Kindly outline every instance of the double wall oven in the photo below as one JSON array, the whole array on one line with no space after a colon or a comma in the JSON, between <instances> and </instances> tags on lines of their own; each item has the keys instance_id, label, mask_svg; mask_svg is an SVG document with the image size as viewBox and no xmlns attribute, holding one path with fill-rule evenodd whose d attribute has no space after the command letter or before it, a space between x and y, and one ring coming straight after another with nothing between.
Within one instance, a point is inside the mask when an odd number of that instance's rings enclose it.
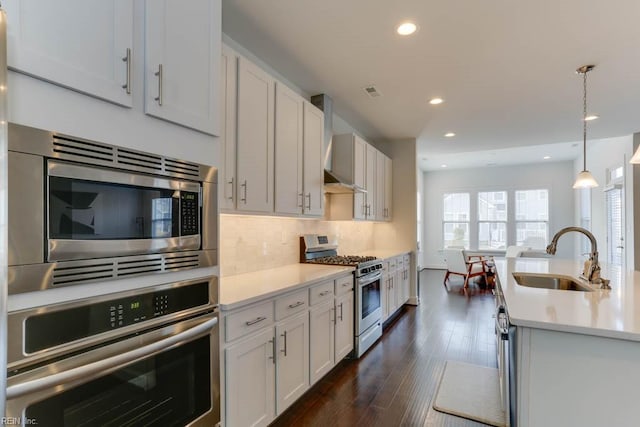
<instances>
[{"instance_id":1,"label":"double wall oven","mask_svg":"<svg viewBox=\"0 0 640 427\"><path fill-rule=\"evenodd\" d=\"M218 307L218 281L213 267L217 265L217 213L216 168L28 127L10 124L8 161L9 281L6 411L4 423L16 425L87 426L216 426L220 421ZM156 275L184 270L185 274Z\"/></svg>"},{"instance_id":2,"label":"double wall oven","mask_svg":"<svg viewBox=\"0 0 640 427\"><path fill-rule=\"evenodd\" d=\"M305 235L301 237L300 258L301 262L335 265L344 265L354 267L354 288L355 296L354 301L355 305L354 310L355 315L354 346L356 357L360 358L382 335L382 315L381 296L382 274L382 262L374 256L346 256L337 254L337 244L330 241L327 235Z\"/></svg>"}]
</instances>

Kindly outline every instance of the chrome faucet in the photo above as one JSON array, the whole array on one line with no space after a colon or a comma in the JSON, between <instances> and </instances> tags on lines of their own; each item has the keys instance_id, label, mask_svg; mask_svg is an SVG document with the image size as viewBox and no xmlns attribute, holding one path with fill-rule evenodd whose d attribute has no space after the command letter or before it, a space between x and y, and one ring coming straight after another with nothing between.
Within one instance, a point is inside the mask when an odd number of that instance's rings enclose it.
<instances>
[{"instance_id":1,"label":"chrome faucet","mask_svg":"<svg viewBox=\"0 0 640 427\"><path fill-rule=\"evenodd\" d=\"M590 283L600 285L600 288L605 289L610 289L609 280L600 277L600 272L601 270L598 259L597 243L593 234L584 228L572 226L570 227L566 227L558 231L553 237L551 243L547 246L546 251L548 254L555 255L559 238L564 234L574 231L584 234L590 240L591 246L591 251L589 255L589 258L586 262L581 277Z\"/></svg>"}]
</instances>

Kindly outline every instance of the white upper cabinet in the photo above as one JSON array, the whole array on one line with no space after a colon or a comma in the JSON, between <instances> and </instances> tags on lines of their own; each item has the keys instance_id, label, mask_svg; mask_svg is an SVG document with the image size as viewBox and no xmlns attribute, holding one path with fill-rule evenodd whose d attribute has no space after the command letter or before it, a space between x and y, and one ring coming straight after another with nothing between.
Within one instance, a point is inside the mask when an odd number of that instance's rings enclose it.
<instances>
[{"instance_id":1,"label":"white upper cabinet","mask_svg":"<svg viewBox=\"0 0 640 427\"><path fill-rule=\"evenodd\" d=\"M237 64L238 58L236 53L225 45L223 44L221 60L221 128L220 141L221 153L218 173L219 187L219 208L222 210L233 210L235 207L235 188L237 184L236 175L236 117L237 95L236 91L237 85Z\"/></svg>"},{"instance_id":2,"label":"white upper cabinet","mask_svg":"<svg viewBox=\"0 0 640 427\"><path fill-rule=\"evenodd\" d=\"M305 101L304 104L304 136L303 187L305 199L303 209L306 216L320 216L324 213L323 204L323 181L324 177L323 158L324 113L310 103Z\"/></svg>"},{"instance_id":3,"label":"white upper cabinet","mask_svg":"<svg viewBox=\"0 0 640 427\"><path fill-rule=\"evenodd\" d=\"M238 63L237 135L237 164L236 207L238 211L261 212L274 212L274 93L275 81L270 75L254 64L240 56Z\"/></svg>"},{"instance_id":4,"label":"white upper cabinet","mask_svg":"<svg viewBox=\"0 0 640 427\"><path fill-rule=\"evenodd\" d=\"M384 208L383 206L384 220L387 221L391 221L392 217L392 179L393 163L390 158L385 156L384 169Z\"/></svg>"},{"instance_id":5,"label":"white upper cabinet","mask_svg":"<svg viewBox=\"0 0 640 427\"><path fill-rule=\"evenodd\" d=\"M146 0L145 8L145 112L150 115L216 136L220 134L220 115L219 108L221 40L221 0L216 0Z\"/></svg>"},{"instance_id":6,"label":"white upper cabinet","mask_svg":"<svg viewBox=\"0 0 640 427\"><path fill-rule=\"evenodd\" d=\"M366 173L366 161L367 143L358 136L354 135L353 140L353 184L363 189L366 189L367 178ZM366 203L366 193L359 192L354 194L354 219L366 219L367 208Z\"/></svg>"},{"instance_id":7,"label":"white upper cabinet","mask_svg":"<svg viewBox=\"0 0 640 427\"><path fill-rule=\"evenodd\" d=\"M2 3L7 13L8 25L8 68L127 107L132 107L132 89L139 83L132 80L132 62L139 53L133 51L133 0L117 0L113 1L95 0L76 1L72 0L47 1L27 0L8 0Z\"/></svg>"},{"instance_id":8,"label":"white upper cabinet","mask_svg":"<svg viewBox=\"0 0 640 427\"><path fill-rule=\"evenodd\" d=\"M381 152L378 151L376 154L376 173L375 177L376 183L375 187L376 189L376 200L377 202L375 206L375 220L385 220L385 207L384 203L385 191L385 160L386 156Z\"/></svg>"},{"instance_id":9,"label":"white upper cabinet","mask_svg":"<svg viewBox=\"0 0 640 427\"><path fill-rule=\"evenodd\" d=\"M306 204L306 195L303 190L303 129L304 99L281 83L276 83L275 130L275 212L281 214L302 214L303 208Z\"/></svg>"},{"instance_id":10,"label":"white upper cabinet","mask_svg":"<svg viewBox=\"0 0 640 427\"><path fill-rule=\"evenodd\" d=\"M366 146L366 187L367 192L366 197L366 219L376 219L376 177L377 173L376 168L378 150L374 147L368 144Z\"/></svg>"}]
</instances>

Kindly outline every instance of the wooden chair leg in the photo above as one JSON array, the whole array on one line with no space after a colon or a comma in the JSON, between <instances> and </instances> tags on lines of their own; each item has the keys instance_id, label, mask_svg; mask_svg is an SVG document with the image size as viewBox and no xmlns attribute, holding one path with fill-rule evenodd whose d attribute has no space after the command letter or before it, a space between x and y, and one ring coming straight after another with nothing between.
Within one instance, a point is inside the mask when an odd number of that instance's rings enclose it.
<instances>
[{"instance_id":1,"label":"wooden chair leg","mask_svg":"<svg viewBox=\"0 0 640 427\"><path fill-rule=\"evenodd\" d=\"M447 270L446 274L445 275L443 283L444 287L448 289L447 286L447 281L449 277L450 273L451 272Z\"/></svg>"}]
</instances>

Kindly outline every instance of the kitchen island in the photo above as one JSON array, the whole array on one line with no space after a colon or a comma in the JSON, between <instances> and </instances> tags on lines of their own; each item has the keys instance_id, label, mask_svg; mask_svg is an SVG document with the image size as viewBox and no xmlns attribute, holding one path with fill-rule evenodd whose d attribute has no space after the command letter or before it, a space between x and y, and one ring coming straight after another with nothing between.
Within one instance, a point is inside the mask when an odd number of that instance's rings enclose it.
<instances>
[{"instance_id":1,"label":"kitchen island","mask_svg":"<svg viewBox=\"0 0 640 427\"><path fill-rule=\"evenodd\" d=\"M612 425L619 426L636 426L640 417L640 407L636 403L635 392L640 382L640 280L639 272L625 272L614 266L602 265L602 277L610 280L611 290L601 290L594 286L591 292L532 288L518 285L512 273L550 274L568 276L577 281L583 264L573 260L550 259L514 258L510 259L496 259L497 281L503 294L510 322L517 327L515 344L517 426L547 426L551 425L592 426Z\"/></svg>"}]
</instances>

